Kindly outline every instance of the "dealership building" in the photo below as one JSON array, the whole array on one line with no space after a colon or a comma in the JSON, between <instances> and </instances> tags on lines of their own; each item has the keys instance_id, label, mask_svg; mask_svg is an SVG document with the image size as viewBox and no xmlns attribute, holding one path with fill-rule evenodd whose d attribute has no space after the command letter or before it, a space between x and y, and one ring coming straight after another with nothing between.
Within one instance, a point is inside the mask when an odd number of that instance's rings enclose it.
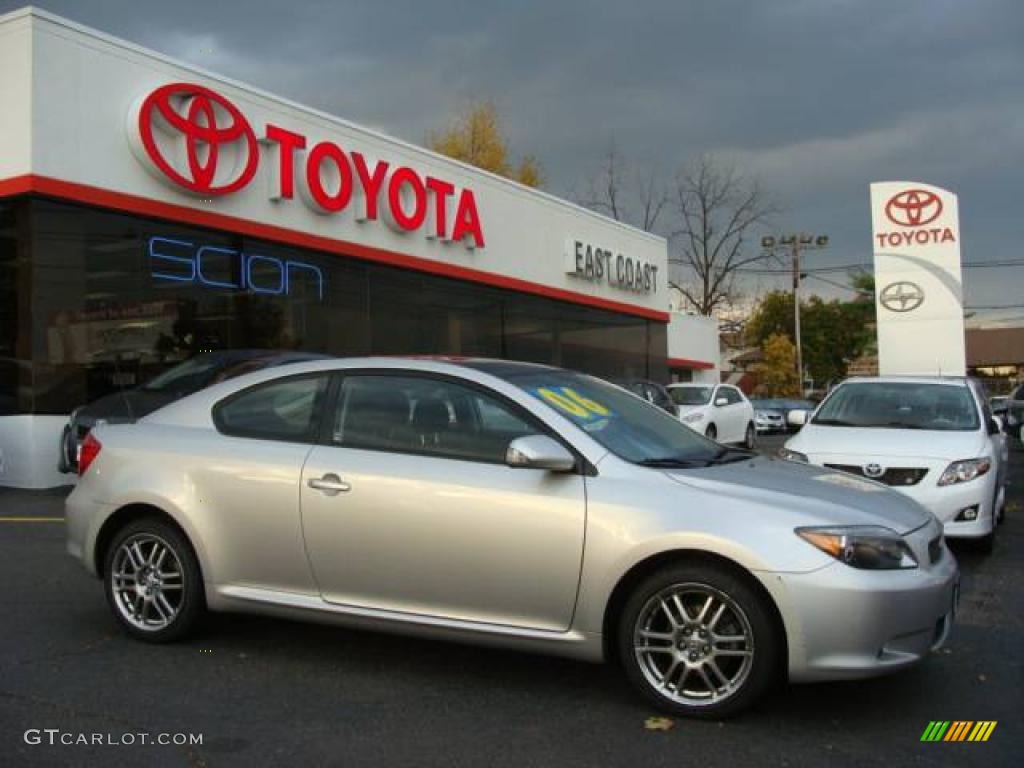
<instances>
[{"instance_id":1,"label":"dealership building","mask_svg":"<svg viewBox=\"0 0 1024 768\"><path fill-rule=\"evenodd\" d=\"M558 198L31 8L0 16L0 337L0 486L48 487L69 481L55 470L60 431L73 407L136 384L206 349L287 348L337 355L436 354L506 358L556 364L610 378L669 380L668 264L666 240L621 224ZM671 370L675 379L716 366L718 360L691 359L684 339Z\"/></svg>"}]
</instances>

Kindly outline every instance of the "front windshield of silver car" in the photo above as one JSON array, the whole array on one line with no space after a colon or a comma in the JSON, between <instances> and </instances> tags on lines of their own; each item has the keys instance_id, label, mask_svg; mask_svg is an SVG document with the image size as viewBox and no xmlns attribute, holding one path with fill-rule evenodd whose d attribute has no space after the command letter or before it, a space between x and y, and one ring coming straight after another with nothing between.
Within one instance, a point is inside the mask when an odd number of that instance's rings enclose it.
<instances>
[{"instance_id":1,"label":"front windshield of silver car","mask_svg":"<svg viewBox=\"0 0 1024 768\"><path fill-rule=\"evenodd\" d=\"M749 458L748 452L722 446L698 434L661 409L634 396L620 388L593 377L559 370L503 373L504 378L559 412L611 452L631 462L654 467L699 467Z\"/></svg>"}]
</instances>

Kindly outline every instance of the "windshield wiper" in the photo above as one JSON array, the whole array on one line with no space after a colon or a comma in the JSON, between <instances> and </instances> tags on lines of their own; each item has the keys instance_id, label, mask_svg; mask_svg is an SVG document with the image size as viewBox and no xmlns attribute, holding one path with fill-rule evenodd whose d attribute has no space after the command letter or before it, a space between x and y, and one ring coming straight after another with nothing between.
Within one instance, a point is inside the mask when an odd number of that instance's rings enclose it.
<instances>
[{"instance_id":1,"label":"windshield wiper","mask_svg":"<svg viewBox=\"0 0 1024 768\"><path fill-rule=\"evenodd\" d=\"M851 427L863 427L868 425L846 421L841 419L827 418L817 418L810 422L816 425Z\"/></svg>"},{"instance_id":2,"label":"windshield wiper","mask_svg":"<svg viewBox=\"0 0 1024 768\"><path fill-rule=\"evenodd\" d=\"M866 425L870 427L883 428L915 429L924 429L923 425L897 421L889 421L891 422L879 423L874 423Z\"/></svg>"},{"instance_id":3,"label":"windshield wiper","mask_svg":"<svg viewBox=\"0 0 1024 768\"><path fill-rule=\"evenodd\" d=\"M722 447L709 462L711 464L722 464L733 463L746 460L757 456L756 452L748 451L743 449L728 447Z\"/></svg>"},{"instance_id":4,"label":"windshield wiper","mask_svg":"<svg viewBox=\"0 0 1024 768\"><path fill-rule=\"evenodd\" d=\"M654 458L646 458L635 462L641 466L659 468L682 468L703 467L710 466L711 459L691 459L672 457L656 457Z\"/></svg>"}]
</instances>

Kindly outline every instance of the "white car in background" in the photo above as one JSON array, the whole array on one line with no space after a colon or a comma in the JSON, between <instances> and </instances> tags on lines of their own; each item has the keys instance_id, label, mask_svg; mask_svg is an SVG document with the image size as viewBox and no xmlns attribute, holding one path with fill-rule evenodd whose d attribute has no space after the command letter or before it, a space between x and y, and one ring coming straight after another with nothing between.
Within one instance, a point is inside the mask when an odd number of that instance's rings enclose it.
<instances>
[{"instance_id":1,"label":"white car in background","mask_svg":"<svg viewBox=\"0 0 1024 768\"><path fill-rule=\"evenodd\" d=\"M979 385L965 378L923 377L849 378L832 391L799 433L789 440L779 454L786 459L818 465L874 480L899 490L927 507L943 523L946 536L977 539L985 551L991 551L996 524L1002 517L1008 461L1008 445Z\"/></svg>"},{"instance_id":2,"label":"white car in background","mask_svg":"<svg viewBox=\"0 0 1024 768\"><path fill-rule=\"evenodd\" d=\"M722 443L737 443L753 449L755 439L754 408L744 394L735 386L724 384L677 383L668 386L668 391L679 410L679 419L692 429Z\"/></svg>"}]
</instances>

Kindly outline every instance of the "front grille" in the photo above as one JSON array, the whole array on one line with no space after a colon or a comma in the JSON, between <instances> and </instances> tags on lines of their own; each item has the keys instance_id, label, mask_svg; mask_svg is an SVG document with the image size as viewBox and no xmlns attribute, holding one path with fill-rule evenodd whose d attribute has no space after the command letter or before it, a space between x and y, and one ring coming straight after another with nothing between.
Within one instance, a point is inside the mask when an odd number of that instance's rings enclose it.
<instances>
[{"instance_id":1,"label":"front grille","mask_svg":"<svg viewBox=\"0 0 1024 768\"><path fill-rule=\"evenodd\" d=\"M942 535L940 534L931 540L928 545L928 551L930 563L934 564L942 557Z\"/></svg>"},{"instance_id":2,"label":"front grille","mask_svg":"<svg viewBox=\"0 0 1024 768\"><path fill-rule=\"evenodd\" d=\"M825 463L826 467L862 477L876 480L887 485L904 487L917 485L928 472L927 468L890 467L879 477L869 477L864 471L863 466L840 464L833 464Z\"/></svg>"}]
</instances>

